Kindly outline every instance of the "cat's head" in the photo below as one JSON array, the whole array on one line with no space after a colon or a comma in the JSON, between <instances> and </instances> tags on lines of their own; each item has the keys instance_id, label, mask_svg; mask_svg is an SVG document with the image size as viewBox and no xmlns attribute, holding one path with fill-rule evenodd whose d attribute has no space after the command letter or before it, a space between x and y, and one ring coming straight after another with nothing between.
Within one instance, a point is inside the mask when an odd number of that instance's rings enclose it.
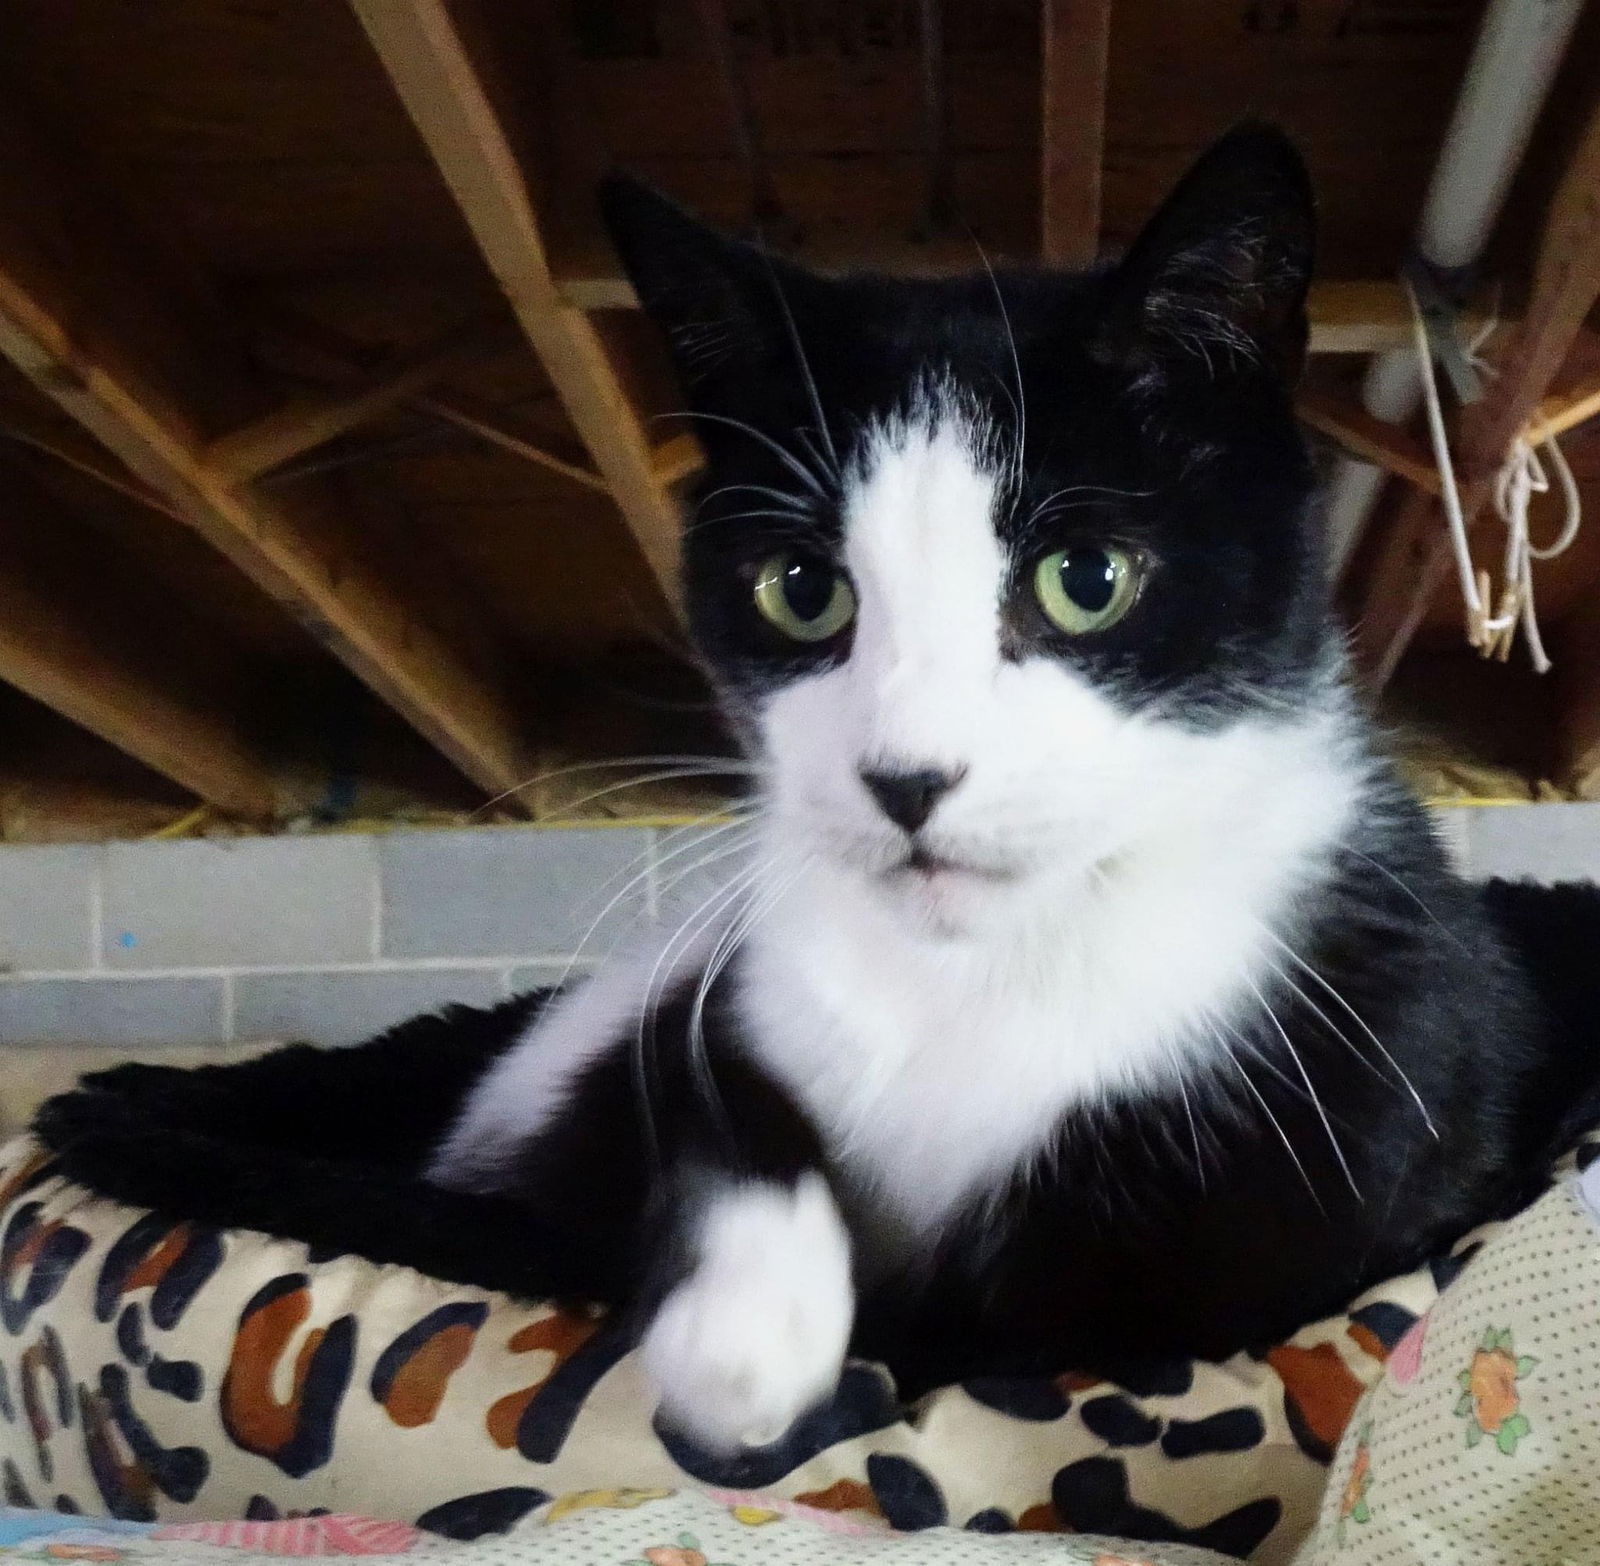
<instances>
[{"instance_id":1,"label":"cat's head","mask_svg":"<svg viewBox=\"0 0 1600 1566\"><path fill-rule=\"evenodd\" d=\"M1016 887L1095 873L1172 818L1173 790L1212 791L1227 804L1259 769L1257 737L1293 725L1321 698L1331 654L1319 548L1308 515L1313 476L1292 415L1290 388L1304 351L1314 212L1305 167L1277 131L1250 125L1230 133L1192 169L1120 263L1084 274L989 270L975 248L973 273L949 280L821 276L712 231L640 183L616 177L603 190L604 213L646 310L665 331L708 462L684 535L684 585L693 634L767 772L767 804L787 842L869 882L937 930L958 931L1005 903Z\"/></svg>"}]
</instances>

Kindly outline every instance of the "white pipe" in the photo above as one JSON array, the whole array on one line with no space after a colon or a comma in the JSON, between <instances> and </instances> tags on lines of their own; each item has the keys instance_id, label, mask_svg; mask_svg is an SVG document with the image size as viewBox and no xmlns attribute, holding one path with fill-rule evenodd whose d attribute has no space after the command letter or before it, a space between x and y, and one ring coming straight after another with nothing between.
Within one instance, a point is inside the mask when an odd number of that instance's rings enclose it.
<instances>
[{"instance_id":1,"label":"white pipe","mask_svg":"<svg viewBox=\"0 0 1600 1566\"><path fill-rule=\"evenodd\" d=\"M1483 22L1420 217L1416 243L1424 259L1442 270L1455 271L1475 263L1489 237L1583 5L1583 0L1493 0ZM1384 478L1381 468L1344 457L1337 463L1324 500L1330 565L1337 576L1355 546ZM1414 414L1421 395L1411 348L1399 348L1373 358L1362 386L1362 402L1369 414L1397 424Z\"/></svg>"}]
</instances>

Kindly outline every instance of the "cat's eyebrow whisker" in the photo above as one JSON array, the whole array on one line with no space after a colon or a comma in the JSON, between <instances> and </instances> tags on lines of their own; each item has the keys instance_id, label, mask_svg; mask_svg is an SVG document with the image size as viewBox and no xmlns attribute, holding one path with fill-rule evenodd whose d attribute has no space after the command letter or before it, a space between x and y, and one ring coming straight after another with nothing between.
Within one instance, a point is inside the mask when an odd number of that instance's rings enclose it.
<instances>
[{"instance_id":1,"label":"cat's eyebrow whisker","mask_svg":"<svg viewBox=\"0 0 1600 1566\"><path fill-rule=\"evenodd\" d=\"M729 416L698 410L688 410L658 417L681 417L706 420L732 428L752 438L769 450L820 499L826 502L829 497L824 481L792 452L764 432L743 421Z\"/></svg>"},{"instance_id":2,"label":"cat's eyebrow whisker","mask_svg":"<svg viewBox=\"0 0 1600 1566\"><path fill-rule=\"evenodd\" d=\"M739 482L722 485L699 498L696 505L697 514L715 499L726 494L744 492L756 494L788 507L797 514L804 514L808 503L806 498L771 486L748 482Z\"/></svg>"},{"instance_id":3,"label":"cat's eyebrow whisker","mask_svg":"<svg viewBox=\"0 0 1600 1566\"><path fill-rule=\"evenodd\" d=\"M969 228L969 234L986 271L1004 327L1015 379L1018 431L1014 445L1013 474L1014 493L1020 498L1024 488L1024 459L1027 427L1025 393L1017 344L1011 320L1001 287L987 253L975 234Z\"/></svg>"},{"instance_id":4,"label":"cat's eyebrow whisker","mask_svg":"<svg viewBox=\"0 0 1600 1566\"><path fill-rule=\"evenodd\" d=\"M811 428L797 425L795 432L796 438L803 443L808 453L820 468L824 463L824 457L813 442ZM833 450L832 435L824 429L823 434L832 455L832 467L828 469L829 475L837 487L842 488L842 477L838 468L837 454Z\"/></svg>"},{"instance_id":5,"label":"cat's eyebrow whisker","mask_svg":"<svg viewBox=\"0 0 1600 1566\"><path fill-rule=\"evenodd\" d=\"M1256 998L1282 1042L1303 1082L1315 1112L1321 1122L1345 1178L1357 1200L1364 1204L1365 1198L1358 1185L1327 1113L1316 1091L1309 1074L1290 1037L1266 998L1253 981L1246 979L1246 986Z\"/></svg>"},{"instance_id":6,"label":"cat's eyebrow whisker","mask_svg":"<svg viewBox=\"0 0 1600 1566\"><path fill-rule=\"evenodd\" d=\"M1030 514L1023 526L1030 528L1037 528L1052 520L1073 510L1082 510L1097 511L1101 509L1097 502L1089 500L1063 502Z\"/></svg>"},{"instance_id":7,"label":"cat's eyebrow whisker","mask_svg":"<svg viewBox=\"0 0 1600 1566\"><path fill-rule=\"evenodd\" d=\"M760 251L767 274L784 320L786 331L794 351L820 437L825 442L832 465L831 475L837 484L841 477L839 459L827 423L818 387L791 308L777 271L763 246Z\"/></svg>"},{"instance_id":8,"label":"cat's eyebrow whisker","mask_svg":"<svg viewBox=\"0 0 1600 1566\"><path fill-rule=\"evenodd\" d=\"M1156 489L1133 490L1083 483L1078 483L1062 487L1041 499L1035 506L1027 519L1030 523L1036 520L1041 512L1060 497L1079 494L1117 497L1122 498L1150 498L1160 492ZM1091 504L1086 501L1081 504Z\"/></svg>"},{"instance_id":9,"label":"cat's eyebrow whisker","mask_svg":"<svg viewBox=\"0 0 1600 1566\"><path fill-rule=\"evenodd\" d=\"M712 517L698 518L683 529L684 536L711 527L751 520L768 519L789 523L794 534L799 537L814 539L819 535L820 529L816 518L807 514L768 509L756 509L730 514L720 514Z\"/></svg>"}]
</instances>

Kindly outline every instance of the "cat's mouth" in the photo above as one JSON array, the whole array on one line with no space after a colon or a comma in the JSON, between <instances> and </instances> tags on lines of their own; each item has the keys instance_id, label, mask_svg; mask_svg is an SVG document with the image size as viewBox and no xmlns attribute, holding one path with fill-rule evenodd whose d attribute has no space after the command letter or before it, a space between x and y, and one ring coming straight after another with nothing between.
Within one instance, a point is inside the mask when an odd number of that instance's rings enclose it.
<instances>
[{"instance_id":1,"label":"cat's mouth","mask_svg":"<svg viewBox=\"0 0 1600 1566\"><path fill-rule=\"evenodd\" d=\"M935 851L919 843L914 843L907 854L885 872L890 878L920 884L955 883L966 881L1001 884L1014 879L1014 872L1003 868L980 864Z\"/></svg>"}]
</instances>

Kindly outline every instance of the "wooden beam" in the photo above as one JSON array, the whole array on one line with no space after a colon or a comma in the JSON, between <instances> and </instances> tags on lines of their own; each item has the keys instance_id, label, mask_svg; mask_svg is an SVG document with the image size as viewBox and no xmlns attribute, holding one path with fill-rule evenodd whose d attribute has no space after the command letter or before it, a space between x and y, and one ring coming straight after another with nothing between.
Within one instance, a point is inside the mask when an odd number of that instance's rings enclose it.
<instances>
[{"instance_id":1,"label":"wooden beam","mask_svg":"<svg viewBox=\"0 0 1600 1566\"><path fill-rule=\"evenodd\" d=\"M1331 280L1314 282L1307 301L1310 324L1309 351L1313 354L1371 354L1410 344L1409 312L1400 284L1387 280ZM807 258L824 271L866 270L901 271L911 275L945 276L972 271L974 254L969 238L914 246L875 245L847 253ZM576 245L564 253L569 265L556 279L560 295L569 303L586 310L638 308L637 296L615 262L596 245ZM1488 320L1483 310L1470 308L1463 312L1463 328L1470 334Z\"/></svg>"},{"instance_id":2,"label":"wooden beam","mask_svg":"<svg viewBox=\"0 0 1600 1566\"><path fill-rule=\"evenodd\" d=\"M420 411L584 487L606 494L610 490L604 478L587 465L586 453L573 442L559 443L547 435L536 437L509 423L497 410L466 395L454 392L433 394L416 399L413 405Z\"/></svg>"},{"instance_id":3,"label":"wooden beam","mask_svg":"<svg viewBox=\"0 0 1600 1566\"><path fill-rule=\"evenodd\" d=\"M561 294L552 274L529 176L517 153L510 117L489 92L492 67L480 48L463 34L447 0L350 0L353 7L533 347L541 359L572 424L593 459L668 601L678 607L677 570L680 520L675 500L656 475L651 442L595 323Z\"/></svg>"},{"instance_id":4,"label":"wooden beam","mask_svg":"<svg viewBox=\"0 0 1600 1566\"><path fill-rule=\"evenodd\" d=\"M15 95L7 92L0 138L0 352L197 530L300 621L326 647L478 784L493 793L513 787L527 777L527 753L519 713L491 672L490 657L458 623L448 638L439 631L456 611L402 586L313 483L297 484L293 495L271 495L218 477L202 459L221 398L201 397L196 389L215 378L214 347L203 335L183 331L158 279L131 264L129 224L76 198L85 187L16 113Z\"/></svg>"},{"instance_id":5,"label":"wooden beam","mask_svg":"<svg viewBox=\"0 0 1600 1566\"><path fill-rule=\"evenodd\" d=\"M1563 392L1544 398L1530 423L1529 435L1535 439L1554 438L1600 415L1600 375L1592 375L1584 378Z\"/></svg>"},{"instance_id":6,"label":"wooden beam","mask_svg":"<svg viewBox=\"0 0 1600 1566\"><path fill-rule=\"evenodd\" d=\"M699 442L691 433L670 437L653 448L652 463L658 482L665 486L671 486L698 471L704 462L704 454Z\"/></svg>"},{"instance_id":7,"label":"wooden beam","mask_svg":"<svg viewBox=\"0 0 1600 1566\"><path fill-rule=\"evenodd\" d=\"M256 478L415 399L453 369L493 346L498 334L493 324L478 322L452 328L420 346L394 354L346 387L293 400L266 416L211 443L201 455L205 467L223 483L237 483Z\"/></svg>"},{"instance_id":8,"label":"wooden beam","mask_svg":"<svg viewBox=\"0 0 1600 1566\"><path fill-rule=\"evenodd\" d=\"M1105 110L1112 0L1042 0L1041 252L1046 264L1080 268L1095 261L1099 244Z\"/></svg>"},{"instance_id":9,"label":"wooden beam","mask_svg":"<svg viewBox=\"0 0 1600 1566\"><path fill-rule=\"evenodd\" d=\"M75 549L68 538L72 524L14 462L4 470L0 504L0 678L230 815L266 822L279 811L279 793L268 759L239 725L233 687L241 682L227 649L210 648L196 660L192 644L201 634L178 609L145 602L127 582L111 583L91 544Z\"/></svg>"},{"instance_id":10,"label":"wooden beam","mask_svg":"<svg viewBox=\"0 0 1600 1566\"><path fill-rule=\"evenodd\" d=\"M181 522L181 514L157 491L136 478L78 426L57 416L45 417L38 408L9 400L0 404L0 435L45 453L112 490Z\"/></svg>"},{"instance_id":11,"label":"wooden beam","mask_svg":"<svg viewBox=\"0 0 1600 1566\"><path fill-rule=\"evenodd\" d=\"M405 405L424 415L445 422L503 450L592 490L609 493L605 480L587 464L587 455L576 441L555 436L549 432L526 430L506 417L502 411L476 397L458 391L434 390L410 397ZM334 374L372 374L384 356L370 346L322 323L278 307L260 306L256 312L269 328L269 336L315 356ZM697 442L693 454L697 465L701 458ZM658 454L673 442L657 447Z\"/></svg>"},{"instance_id":12,"label":"wooden beam","mask_svg":"<svg viewBox=\"0 0 1600 1566\"><path fill-rule=\"evenodd\" d=\"M1337 443L1345 452L1361 460L1381 467L1436 496L1441 484L1430 451L1403 429L1374 417L1352 397L1337 398L1321 392L1303 392L1296 399L1296 412L1303 423Z\"/></svg>"},{"instance_id":13,"label":"wooden beam","mask_svg":"<svg viewBox=\"0 0 1600 1566\"><path fill-rule=\"evenodd\" d=\"M1571 155L1550 206L1539 245L1528 304L1522 321L1510 333L1483 401L1463 409L1457 424L1453 454L1461 482L1462 509L1469 525L1491 497L1494 475L1514 440L1534 421L1600 293L1600 105L1598 101ZM1355 612L1357 661L1374 685L1381 689L1392 676L1433 599L1453 570L1453 555L1436 500L1414 490L1405 496L1380 541Z\"/></svg>"}]
</instances>

